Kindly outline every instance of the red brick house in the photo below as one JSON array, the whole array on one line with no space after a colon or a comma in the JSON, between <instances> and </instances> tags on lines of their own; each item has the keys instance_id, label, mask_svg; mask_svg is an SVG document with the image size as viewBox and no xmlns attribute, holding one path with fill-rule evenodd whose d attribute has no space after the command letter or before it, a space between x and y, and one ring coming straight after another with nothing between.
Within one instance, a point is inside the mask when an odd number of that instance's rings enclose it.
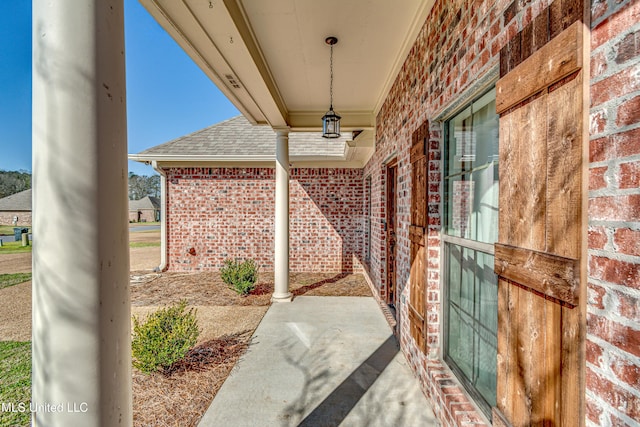
<instances>
[{"instance_id":1,"label":"red brick house","mask_svg":"<svg viewBox=\"0 0 640 427\"><path fill-rule=\"evenodd\" d=\"M161 202L158 197L146 196L138 200L129 200L129 222L150 222L159 221L161 216Z\"/></svg>"},{"instance_id":2,"label":"red brick house","mask_svg":"<svg viewBox=\"0 0 640 427\"><path fill-rule=\"evenodd\" d=\"M0 199L0 225L32 225L32 190L29 189Z\"/></svg>"},{"instance_id":3,"label":"red brick house","mask_svg":"<svg viewBox=\"0 0 640 427\"><path fill-rule=\"evenodd\" d=\"M343 140L335 158L323 150L307 156L296 150L320 148L307 132L316 130L324 101L312 83L319 74L298 64L327 54L326 46L305 47L307 32L292 38L289 28L312 27L312 6L268 11L249 1L223 2L209 20L194 27L194 16L207 16L207 4L194 9L152 0L142 2L242 112L247 121L237 118L131 157L152 163L162 172L167 210L165 259L170 270L217 269L223 257L256 257L266 270L362 271L380 301L396 306L397 334L404 352L443 425L636 425L640 415L640 165L640 1L499 1L411 2L404 17L388 11L384 27L353 24L375 48L339 35L335 64L360 64L336 89L335 109L343 114ZM378 71L358 49L391 59L386 75L374 83ZM227 127L229 133L204 140L198 139ZM375 92L369 101L355 102L369 88ZM278 218L288 224L287 232L279 235ZM286 299L287 281L274 297ZM344 10L352 23L364 17ZM342 27L320 26L323 31L340 31ZM277 36L290 36L288 49ZM351 159L348 150L362 150ZM402 39L391 38L396 29Z\"/></svg>"}]
</instances>

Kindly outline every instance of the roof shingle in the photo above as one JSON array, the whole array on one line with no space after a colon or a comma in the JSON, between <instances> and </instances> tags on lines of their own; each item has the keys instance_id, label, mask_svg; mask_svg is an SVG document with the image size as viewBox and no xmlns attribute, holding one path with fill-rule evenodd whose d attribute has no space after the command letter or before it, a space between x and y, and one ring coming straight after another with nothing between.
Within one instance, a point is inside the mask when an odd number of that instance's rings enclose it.
<instances>
[{"instance_id":1,"label":"roof shingle","mask_svg":"<svg viewBox=\"0 0 640 427\"><path fill-rule=\"evenodd\" d=\"M246 157L259 156L275 156L276 134L269 126L255 126L242 116L237 116L189 134L143 151L138 155L222 156ZM289 137L290 156L319 156L338 157L343 156L347 137L329 139L323 138L318 132L290 132Z\"/></svg>"},{"instance_id":2,"label":"roof shingle","mask_svg":"<svg viewBox=\"0 0 640 427\"><path fill-rule=\"evenodd\" d=\"M140 210L149 209L160 210L160 199L156 197L150 196L146 196L138 200L129 200L129 210Z\"/></svg>"},{"instance_id":3,"label":"roof shingle","mask_svg":"<svg viewBox=\"0 0 640 427\"><path fill-rule=\"evenodd\" d=\"M0 211L32 211L32 191L33 190L30 189L8 196L4 198L0 199Z\"/></svg>"}]
</instances>

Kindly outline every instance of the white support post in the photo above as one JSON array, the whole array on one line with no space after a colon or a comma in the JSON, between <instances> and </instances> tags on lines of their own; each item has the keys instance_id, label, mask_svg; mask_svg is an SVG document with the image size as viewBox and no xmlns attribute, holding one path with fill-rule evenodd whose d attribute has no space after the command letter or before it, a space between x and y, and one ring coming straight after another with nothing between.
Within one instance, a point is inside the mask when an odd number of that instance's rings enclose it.
<instances>
[{"instance_id":1,"label":"white support post","mask_svg":"<svg viewBox=\"0 0 640 427\"><path fill-rule=\"evenodd\" d=\"M289 166L288 129L276 129L275 195L275 229L274 270L275 288L271 300L274 302L290 302L292 299L292 295L289 291Z\"/></svg>"},{"instance_id":2,"label":"white support post","mask_svg":"<svg viewBox=\"0 0 640 427\"><path fill-rule=\"evenodd\" d=\"M132 426L132 415L127 176L127 146L123 0L103 0L63 1L33 0L33 186L34 190L33 249L33 315L32 392L33 424L39 426Z\"/></svg>"},{"instance_id":3,"label":"white support post","mask_svg":"<svg viewBox=\"0 0 640 427\"><path fill-rule=\"evenodd\" d=\"M160 223L161 231L160 235L161 241L161 259L160 264L156 269L157 272L164 272L167 268L168 259L167 258L167 215L169 211L167 204L167 182L165 170L158 166L157 161L153 161L152 164L153 169L160 175L161 179L160 187L161 191L161 196L160 198L161 202Z\"/></svg>"}]
</instances>

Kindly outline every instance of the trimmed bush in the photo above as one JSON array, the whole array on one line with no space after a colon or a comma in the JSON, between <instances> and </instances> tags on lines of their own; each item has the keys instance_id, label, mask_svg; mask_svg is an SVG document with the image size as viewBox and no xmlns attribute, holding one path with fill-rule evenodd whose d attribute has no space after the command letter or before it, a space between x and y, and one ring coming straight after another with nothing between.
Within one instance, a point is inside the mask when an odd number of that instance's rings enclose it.
<instances>
[{"instance_id":1,"label":"trimmed bush","mask_svg":"<svg viewBox=\"0 0 640 427\"><path fill-rule=\"evenodd\" d=\"M199 333L196 316L196 312L193 308L186 311L186 299L175 305L160 309L148 315L144 322L133 316L134 328L132 343L133 366L144 373L150 373L158 371L168 371L172 364L184 358L187 353L196 343Z\"/></svg>"},{"instance_id":2,"label":"trimmed bush","mask_svg":"<svg viewBox=\"0 0 640 427\"><path fill-rule=\"evenodd\" d=\"M222 280L232 289L241 295L246 296L255 288L258 277L258 267L253 259L248 259L242 262L235 260L228 259L224 261L224 266L220 271Z\"/></svg>"}]
</instances>

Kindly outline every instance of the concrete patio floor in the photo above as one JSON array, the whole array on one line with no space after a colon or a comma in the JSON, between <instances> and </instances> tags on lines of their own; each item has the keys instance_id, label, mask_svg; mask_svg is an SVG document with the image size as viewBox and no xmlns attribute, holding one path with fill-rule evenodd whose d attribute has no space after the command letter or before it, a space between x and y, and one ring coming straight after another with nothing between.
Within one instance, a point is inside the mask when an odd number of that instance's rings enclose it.
<instances>
[{"instance_id":1,"label":"concrete patio floor","mask_svg":"<svg viewBox=\"0 0 640 427\"><path fill-rule=\"evenodd\" d=\"M271 306L254 334L251 346L229 376L200 422L199 426L429 426L438 425L430 406L418 386L377 303L371 297L322 297L300 296L291 303L275 304Z\"/></svg>"}]
</instances>

